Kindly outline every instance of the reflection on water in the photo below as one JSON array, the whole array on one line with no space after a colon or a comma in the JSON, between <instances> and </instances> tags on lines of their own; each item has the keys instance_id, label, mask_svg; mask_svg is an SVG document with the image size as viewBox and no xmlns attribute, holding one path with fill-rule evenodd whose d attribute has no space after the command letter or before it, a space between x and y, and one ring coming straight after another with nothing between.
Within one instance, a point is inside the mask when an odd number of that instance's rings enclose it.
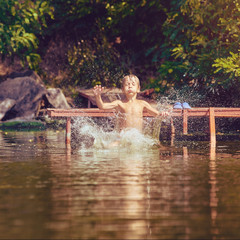
<instances>
[{"instance_id":1,"label":"reflection on water","mask_svg":"<svg viewBox=\"0 0 240 240\"><path fill-rule=\"evenodd\" d=\"M138 149L129 152L127 148L99 149L66 149L65 144L65 132L43 131L45 132L0 132L0 239L91 239L95 238L104 239L240 239L239 219L240 213L240 148L238 142L232 142L218 143L215 149L205 142L175 142L174 146L166 145L160 148Z\"/></svg>"}]
</instances>

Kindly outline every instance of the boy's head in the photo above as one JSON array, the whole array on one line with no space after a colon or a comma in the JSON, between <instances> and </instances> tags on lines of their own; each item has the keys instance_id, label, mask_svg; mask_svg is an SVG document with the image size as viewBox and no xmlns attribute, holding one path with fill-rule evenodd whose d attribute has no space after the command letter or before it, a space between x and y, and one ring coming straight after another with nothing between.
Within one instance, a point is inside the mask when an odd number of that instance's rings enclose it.
<instances>
[{"instance_id":1,"label":"boy's head","mask_svg":"<svg viewBox=\"0 0 240 240\"><path fill-rule=\"evenodd\" d=\"M140 82L137 76L136 76L132 74L128 75L127 75L123 77L122 82L122 88L124 91L124 88L130 85L132 86L136 86L137 90L137 92L140 92Z\"/></svg>"}]
</instances>

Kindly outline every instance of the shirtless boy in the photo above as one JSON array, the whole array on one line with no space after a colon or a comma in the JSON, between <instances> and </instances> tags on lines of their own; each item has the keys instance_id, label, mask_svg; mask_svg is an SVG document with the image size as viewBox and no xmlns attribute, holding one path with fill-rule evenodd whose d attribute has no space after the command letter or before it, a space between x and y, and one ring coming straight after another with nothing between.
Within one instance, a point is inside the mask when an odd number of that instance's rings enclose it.
<instances>
[{"instance_id":1,"label":"shirtless boy","mask_svg":"<svg viewBox=\"0 0 240 240\"><path fill-rule=\"evenodd\" d=\"M98 108L103 110L116 109L117 113L121 120L120 123L120 130L128 128L135 128L141 132L142 132L143 128L143 112L144 110L148 111L151 115L156 116L166 116L169 114L166 112L161 112L161 113L154 108L146 101L137 99L137 93L140 92L140 81L136 76L131 74L124 77L122 81L122 90L126 97L126 99L122 101L120 100L116 100L110 103L103 103L101 96L101 92L103 88L99 85L95 86L93 90Z\"/></svg>"}]
</instances>

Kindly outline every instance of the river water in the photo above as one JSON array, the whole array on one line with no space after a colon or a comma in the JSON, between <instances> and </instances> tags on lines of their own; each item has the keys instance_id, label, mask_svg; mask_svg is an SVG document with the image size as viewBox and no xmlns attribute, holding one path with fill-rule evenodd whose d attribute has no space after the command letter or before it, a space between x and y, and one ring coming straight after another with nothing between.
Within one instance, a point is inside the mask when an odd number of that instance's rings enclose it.
<instances>
[{"instance_id":1,"label":"river water","mask_svg":"<svg viewBox=\"0 0 240 240\"><path fill-rule=\"evenodd\" d=\"M166 144L159 148L140 148L130 152L125 148L95 149L65 148L65 132L48 130L40 132L0 132L0 239L240 239L240 146L239 141L218 142L216 148L211 148L208 142L177 142L172 146Z\"/></svg>"}]
</instances>

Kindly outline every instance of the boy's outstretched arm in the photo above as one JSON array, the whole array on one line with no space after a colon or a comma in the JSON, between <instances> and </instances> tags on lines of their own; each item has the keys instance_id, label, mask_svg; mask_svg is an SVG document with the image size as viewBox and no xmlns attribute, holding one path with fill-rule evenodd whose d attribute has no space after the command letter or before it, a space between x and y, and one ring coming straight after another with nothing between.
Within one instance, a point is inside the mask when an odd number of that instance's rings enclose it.
<instances>
[{"instance_id":1,"label":"boy's outstretched arm","mask_svg":"<svg viewBox=\"0 0 240 240\"><path fill-rule=\"evenodd\" d=\"M169 116L169 112L164 111L160 112L156 109L151 106L148 102L144 102L144 106L147 111L151 114L156 117L158 116L162 116L164 117Z\"/></svg>"},{"instance_id":2,"label":"boy's outstretched arm","mask_svg":"<svg viewBox=\"0 0 240 240\"><path fill-rule=\"evenodd\" d=\"M96 98L96 102L99 109L104 110L108 110L113 109L117 107L118 107L119 103L119 100L114 101L110 103L104 103L102 100L101 96L102 90L105 88L100 86L102 85L97 85L93 88L93 92Z\"/></svg>"}]
</instances>

